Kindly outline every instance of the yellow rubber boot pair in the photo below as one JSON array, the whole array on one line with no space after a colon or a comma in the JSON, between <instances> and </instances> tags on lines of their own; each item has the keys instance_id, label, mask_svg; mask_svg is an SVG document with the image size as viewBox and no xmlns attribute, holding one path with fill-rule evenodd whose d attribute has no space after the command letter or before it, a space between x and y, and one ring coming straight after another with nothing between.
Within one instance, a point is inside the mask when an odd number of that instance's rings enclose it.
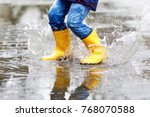
<instances>
[{"instance_id":1,"label":"yellow rubber boot pair","mask_svg":"<svg viewBox=\"0 0 150 117\"><path fill-rule=\"evenodd\" d=\"M40 59L43 60L60 60L62 58L66 58L68 54L70 47L70 34L69 29L64 29L66 30L56 31L53 32L56 43L56 46L54 50L51 55L47 56L44 56Z\"/></svg>"},{"instance_id":2,"label":"yellow rubber boot pair","mask_svg":"<svg viewBox=\"0 0 150 117\"><path fill-rule=\"evenodd\" d=\"M95 31L92 31L90 35L84 39L82 40L85 45L90 52L89 55L88 55L79 62L82 64L97 64L102 62L106 57L107 52L105 47L101 45L100 40L98 36Z\"/></svg>"},{"instance_id":3,"label":"yellow rubber boot pair","mask_svg":"<svg viewBox=\"0 0 150 117\"><path fill-rule=\"evenodd\" d=\"M106 49L105 47L101 45L100 40L95 31L92 31L90 35L84 39L82 40L85 45L90 52L91 52L90 55L87 56L79 62L82 64L97 64L103 61L106 57ZM61 58L65 58L69 55L68 54L70 47L70 34L69 29L65 29L65 30L58 31L54 31L54 35L56 43L56 46L52 54L51 55L42 57L41 60L60 60Z\"/></svg>"}]
</instances>

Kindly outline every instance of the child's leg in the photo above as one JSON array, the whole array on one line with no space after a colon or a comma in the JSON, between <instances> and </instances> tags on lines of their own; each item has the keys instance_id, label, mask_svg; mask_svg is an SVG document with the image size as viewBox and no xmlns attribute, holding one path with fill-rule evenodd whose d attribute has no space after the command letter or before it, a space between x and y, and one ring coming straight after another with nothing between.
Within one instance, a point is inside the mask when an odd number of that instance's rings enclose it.
<instances>
[{"instance_id":1,"label":"child's leg","mask_svg":"<svg viewBox=\"0 0 150 117\"><path fill-rule=\"evenodd\" d=\"M106 57L106 49L102 46L101 45L100 40L95 31L94 31L86 25L84 23L83 25L83 20L85 19L89 12L90 11L89 8L83 5L76 3L72 3L68 14L67 24L68 26L75 34L76 35L81 39L82 39L83 42L89 51L90 50L92 52L91 55L88 56L81 60L81 64L97 64L103 61Z\"/></svg>"},{"instance_id":2,"label":"child's leg","mask_svg":"<svg viewBox=\"0 0 150 117\"><path fill-rule=\"evenodd\" d=\"M65 23L64 22L65 17L67 14L69 10L71 3L66 1L67 0L56 0L50 9L48 15L49 19L49 23L53 31L63 30L67 28Z\"/></svg>"},{"instance_id":3,"label":"child's leg","mask_svg":"<svg viewBox=\"0 0 150 117\"><path fill-rule=\"evenodd\" d=\"M56 43L56 46L54 50L51 55L42 57L41 59L44 60L58 60L62 58L62 57L66 57L70 48L70 33L68 29L67 28L66 24L64 22L65 17L67 14L69 10L71 3L66 1L67 0L56 0L55 3L54 3L49 11L48 15L49 17L49 23L51 27L52 28Z\"/></svg>"},{"instance_id":4,"label":"child's leg","mask_svg":"<svg viewBox=\"0 0 150 117\"><path fill-rule=\"evenodd\" d=\"M90 29L86 24L83 24L83 20L85 19L88 14L90 10L89 8L84 6L80 4L74 3L72 3L68 14L67 22L67 26L73 31L76 36L77 36L81 39L83 39L89 35L92 31L91 27Z\"/></svg>"}]
</instances>

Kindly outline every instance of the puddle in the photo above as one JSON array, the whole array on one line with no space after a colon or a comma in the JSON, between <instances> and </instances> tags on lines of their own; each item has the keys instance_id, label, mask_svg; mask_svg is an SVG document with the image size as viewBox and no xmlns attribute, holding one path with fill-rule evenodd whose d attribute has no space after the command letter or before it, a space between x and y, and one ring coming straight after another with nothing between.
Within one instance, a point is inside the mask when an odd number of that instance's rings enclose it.
<instances>
[{"instance_id":1,"label":"puddle","mask_svg":"<svg viewBox=\"0 0 150 117\"><path fill-rule=\"evenodd\" d=\"M85 55L86 49L80 40L72 34L72 47L73 55L72 59L59 62L41 61L38 59L43 55L50 54L54 48L55 42L54 43L52 32L49 27L46 13L49 5L48 5L46 0L46 4L36 5L36 3L32 2L33 5L28 5L25 3L19 6L18 4L12 7L11 4L0 3L0 77L0 99L5 100L9 99L18 100L36 99L47 100L66 100L77 99L79 100L84 99L95 100L118 99L150 99L150 49L150 27L149 29L150 19L149 6L150 2L147 0L140 1L130 0L123 1L115 0L107 0L100 3L96 12L91 12L86 21L90 26L95 28L102 41L107 47L109 51L109 57L105 63L101 65L80 65L78 60ZM132 6L131 2L136 3L136 5ZM5 9L6 14L2 13Z\"/></svg>"}]
</instances>

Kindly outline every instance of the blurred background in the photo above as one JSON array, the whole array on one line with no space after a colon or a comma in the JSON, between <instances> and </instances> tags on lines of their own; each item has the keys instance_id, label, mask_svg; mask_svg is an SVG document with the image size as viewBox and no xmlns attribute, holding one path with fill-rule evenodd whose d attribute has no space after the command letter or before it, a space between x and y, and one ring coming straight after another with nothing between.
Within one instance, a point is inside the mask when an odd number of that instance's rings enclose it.
<instances>
[{"instance_id":1,"label":"blurred background","mask_svg":"<svg viewBox=\"0 0 150 117\"><path fill-rule=\"evenodd\" d=\"M71 44L72 58L68 60L64 60L60 62L40 61L39 58L44 55L50 54L55 46L55 41L54 43L52 32L48 23L48 19L47 14L49 9L54 1L55 0L0 0L0 100L25 100L29 99L34 100L38 99L42 100L75 99L103 100L112 99L116 100L121 99L150 99L150 0L144 0L140 1L134 0L101 0L98 5L97 12L90 12L90 13L85 21L91 27L95 29L102 40L102 42L107 48L109 52L109 56L105 63L98 65L80 65L79 61L85 54L86 49L79 38L78 38L73 34L71 34L72 40Z\"/></svg>"}]
</instances>

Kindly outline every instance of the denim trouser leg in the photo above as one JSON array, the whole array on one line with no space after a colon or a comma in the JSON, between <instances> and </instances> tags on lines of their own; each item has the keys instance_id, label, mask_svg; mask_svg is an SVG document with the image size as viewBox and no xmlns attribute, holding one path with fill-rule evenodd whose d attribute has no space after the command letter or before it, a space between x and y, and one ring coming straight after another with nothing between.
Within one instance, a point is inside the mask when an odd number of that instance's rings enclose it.
<instances>
[{"instance_id":1,"label":"denim trouser leg","mask_svg":"<svg viewBox=\"0 0 150 117\"><path fill-rule=\"evenodd\" d=\"M74 34L80 38L83 39L89 35L91 33L92 29L90 28L85 24L83 24L83 20L85 19L88 14L90 10L89 8L83 5L76 3L72 3L65 0L56 0L49 11L49 15L48 13L49 19L49 24L50 24L53 31L57 31L66 29L67 27L67 26L71 29ZM66 27L66 23L64 21L65 17L68 13L67 21L67 25Z\"/></svg>"},{"instance_id":2,"label":"denim trouser leg","mask_svg":"<svg viewBox=\"0 0 150 117\"><path fill-rule=\"evenodd\" d=\"M87 37L92 31L91 27L90 29L86 24L83 24L83 20L85 19L88 14L90 10L89 8L80 4L74 3L72 3L70 7L70 8L67 19L67 25L75 34L77 36L81 39L83 39Z\"/></svg>"},{"instance_id":3,"label":"denim trouser leg","mask_svg":"<svg viewBox=\"0 0 150 117\"><path fill-rule=\"evenodd\" d=\"M71 3L66 1L67 0L55 0L54 4L52 6L49 11L48 15L49 19L49 23L53 31L57 31L66 29L67 27L65 23L64 22L65 17L68 13Z\"/></svg>"}]
</instances>

